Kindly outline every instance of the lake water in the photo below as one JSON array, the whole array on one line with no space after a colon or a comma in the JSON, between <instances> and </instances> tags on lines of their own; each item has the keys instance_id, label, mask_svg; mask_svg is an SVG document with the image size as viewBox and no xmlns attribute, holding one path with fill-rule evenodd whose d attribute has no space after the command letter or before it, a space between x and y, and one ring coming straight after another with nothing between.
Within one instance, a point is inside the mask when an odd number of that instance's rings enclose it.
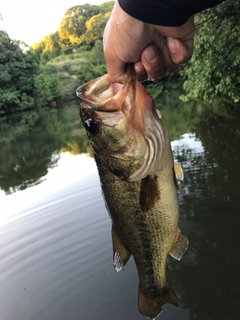
<instances>
[{"instance_id":1,"label":"lake water","mask_svg":"<svg viewBox=\"0 0 240 320\"><path fill-rule=\"evenodd\" d=\"M139 313L137 307L138 276L132 258L122 272L116 273L112 265L111 223L103 202L96 168L84 130L80 124L77 105L59 110L45 109L9 118L0 118L0 320L139 320L144 319ZM240 318L240 257L239 253L240 235L239 189L240 173L240 110L223 107L208 108L197 105L191 107L183 105L177 109L169 107L162 111L164 121L169 128L172 138L172 145L175 161L181 165L186 176L180 184L179 200L180 204L180 227L189 240L189 248L180 262L176 261L169 257L167 265L167 276L181 303L180 309L170 305L163 306L163 312L158 319L163 320L236 320Z\"/></svg>"}]
</instances>

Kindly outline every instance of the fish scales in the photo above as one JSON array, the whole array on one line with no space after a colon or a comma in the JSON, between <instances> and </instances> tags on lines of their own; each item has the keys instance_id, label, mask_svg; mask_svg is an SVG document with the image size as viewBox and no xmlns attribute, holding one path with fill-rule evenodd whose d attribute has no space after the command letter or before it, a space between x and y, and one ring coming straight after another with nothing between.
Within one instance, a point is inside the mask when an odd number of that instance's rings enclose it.
<instances>
[{"instance_id":1,"label":"fish scales","mask_svg":"<svg viewBox=\"0 0 240 320\"><path fill-rule=\"evenodd\" d=\"M173 159L168 131L157 112L152 99L137 80L132 68L129 67L126 81L124 86L111 83L107 75L93 81L77 89L77 95L80 99L80 116L85 127L94 152L106 207L112 220L113 260L114 267L118 271L122 270L132 254L139 274L139 311L147 318L154 319L161 313L163 304L168 303L178 305L178 299L166 280L166 261L168 253L179 261L187 248L189 242L181 233L178 227L179 212L176 177L183 178L182 168L173 163Z\"/></svg>"},{"instance_id":2,"label":"fish scales","mask_svg":"<svg viewBox=\"0 0 240 320\"><path fill-rule=\"evenodd\" d=\"M133 182L130 184L119 179L103 166L98 165L99 175L105 179L102 182L102 187L108 209L114 225L116 226L123 243L131 254L134 253L134 258L137 265L141 282L148 286L152 281L144 280L145 272L149 267L150 261L152 265L150 268L154 273L155 282L160 289L164 285L166 281L165 271L166 257L171 248L174 239L178 221L178 211L173 220L172 213L177 205L177 198L175 189L174 178L170 184L169 174L173 172L167 172L169 165L164 168L160 167L159 174L163 176L163 181L160 185L160 198L155 207L146 213L141 211L139 203L139 196L141 185L141 181ZM164 179L164 175L168 175L168 179ZM149 259L150 253L153 258ZM119 198L119 193L122 196Z\"/></svg>"}]
</instances>

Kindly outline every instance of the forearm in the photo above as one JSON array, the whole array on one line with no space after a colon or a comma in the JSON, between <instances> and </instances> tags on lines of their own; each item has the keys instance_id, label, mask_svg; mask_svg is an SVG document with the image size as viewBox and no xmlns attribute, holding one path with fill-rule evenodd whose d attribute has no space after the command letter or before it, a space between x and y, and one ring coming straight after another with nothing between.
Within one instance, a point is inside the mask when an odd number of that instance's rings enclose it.
<instances>
[{"instance_id":1,"label":"forearm","mask_svg":"<svg viewBox=\"0 0 240 320\"><path fill-rule=\"evenodd\" d=\"M118 0L119 4L124 11L130 15L137 19L148 23L155 24L163 26L179 26L184 24L189 18L192 15L210 7L216 6L216 5L224 1L222 0L204 0L200 1L188 0Z\"/></svg>"}]
</instances>

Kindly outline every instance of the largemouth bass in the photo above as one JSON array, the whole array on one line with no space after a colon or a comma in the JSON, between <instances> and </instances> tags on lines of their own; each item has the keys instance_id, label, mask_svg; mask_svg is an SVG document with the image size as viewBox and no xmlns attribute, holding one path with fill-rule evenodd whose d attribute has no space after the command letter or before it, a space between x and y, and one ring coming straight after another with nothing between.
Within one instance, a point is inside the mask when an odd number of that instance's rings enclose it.
<instances>
[{"instance_id":1,"label":"largemouth bass","mask_svg":"<svg viewBox=\"0 0 240 320\"><path fill-rule=\"evenodd\" d=\"M80 100L80 115L93 149L95 160L97 165L106 207L112 220L113 264L117 271L121 271L132 254L139 274L139 310L141 314L150 319L155 319L162 311L162 305L169 303L178 306L179 302L173 290L168 284L166 277L166 261L168 254L179 261L188 247L188 240L183 236L178 227L179 212L176 177L182 180L183 176L182 169L173 162L173 158L168 130L161 120L152 98L137 80L132 66L129 66L124 86L110 81L107 75L94 80L78 88L76 93Z\"/></svg>"}]
</instances>

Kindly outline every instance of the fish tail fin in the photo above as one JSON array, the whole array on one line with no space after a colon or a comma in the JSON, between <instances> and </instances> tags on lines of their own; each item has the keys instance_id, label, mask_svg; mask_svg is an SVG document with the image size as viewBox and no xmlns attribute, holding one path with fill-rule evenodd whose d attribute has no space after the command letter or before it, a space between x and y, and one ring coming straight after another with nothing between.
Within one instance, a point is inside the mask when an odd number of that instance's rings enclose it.
<instances>
[{"instance_id":1,"label":"fish tail fin","mask_svg":"<svg viewBox=\"0 0 240 320\"><path fill-rule=\"evenodd\" d=\"M163 305L168 303L172 304L176 306L179 306L179 301L173 289L167 284L157 293L155 292L149 292L145 290L144 290L139 287L139 295L138 304L139 312L145 317L153 320L158 317L158 316L162 311L162 307Z\"/></svg>"}]
</instances>

